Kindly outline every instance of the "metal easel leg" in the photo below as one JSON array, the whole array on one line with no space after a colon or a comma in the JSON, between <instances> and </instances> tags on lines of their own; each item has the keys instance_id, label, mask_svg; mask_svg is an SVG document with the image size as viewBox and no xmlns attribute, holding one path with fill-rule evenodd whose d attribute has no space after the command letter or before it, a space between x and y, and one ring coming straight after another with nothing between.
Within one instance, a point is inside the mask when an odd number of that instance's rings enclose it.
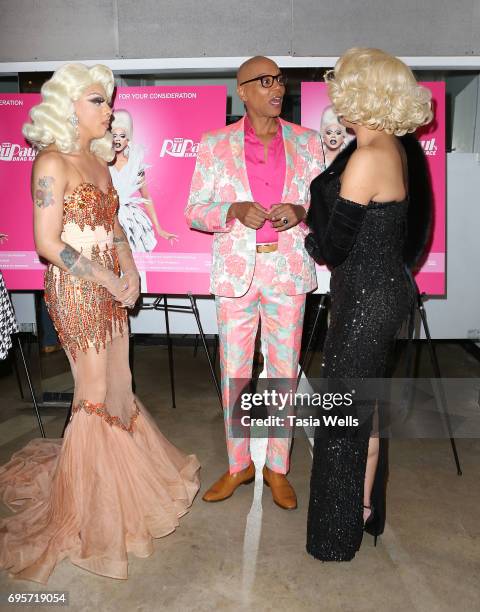
<instances>
[{"instance_id":1,"label":"metal easel leg","mask_svg":"<svg viewBox=\"0 0 480 612\"><path fill-rule=\"evenodd\" d=\"M19 370L16 356L14 353L13 362L16 377L21 399L25 401L25 397L22 383Z\"/></svg>"},{"instance_id":2,"label":"metal easel leg","mask_svg":"<svg viewBox=\"0 0 480 612\"><path fill-rule=\"evenodd\" d=\"M314 322L307 344L306 348L304 352L304 357L300 365L299 371L297 379L297 386L300 382L301 376L309 370L311 363L313 359L313 351L309 354L314 336L321 318L326 309L326 299L329 294L328 293L322 294L318 304Z\"/></svg>"},{"instance_id":3,"label":"metal easel leg","mask_svg":"<svg viewBox=\"0 0 480 612\"><path fill-rule=\"evenodd\" d=\"M31 394L34 410L42 438L46 437L40 413L36 399L35 394L32 383L30 373L25 357L20 337L17 333L16 335L17 345L19 349L25 372L28 386Z\"/></svg>"},{"instance_id":4,"label":"metal easel leg","mask_svg":"<svg viewBox=\"0 0 480 612\"><path fill-rule=\"evenodd\" d=\"M168 355L169 365L170 381L172 402L172 408L176 408L175 384L174 373L173 350L171 337L170 332L167 296L165 295L163 296L164 306L164 310L167 340Z\"/></svg>"},{"instance_id":5,"label":"metal easel leg","mask_svg":"<svg viewBox=\"0 0 480 612\"><path fill-rule=\"evenodd\" d=\"M215 369L219 350L219 334L217 334L215 335L214 344L214 348L213 363Z\"/></svg>"},{"instance_id":6,"label":"metal easel leg","mask_svg":"<svg viewBox=\"0 0 480 612\"><path fill-rule=\"evenodd\" d=\"M220 386L216 374L212 360L208 349L204 332L201 323L198 308L194 297L190 292L187 297L189 297L193 313L195 317L201 339L207 358L211 373L212 378L216 389L222 413L223 413L223 407L222 396Z\"/></svg>"},{"instance_id":7,"label":"metal easel leg","mask_svg":"<svg viewBox=\"0 0 480 612\"><path fill-rule=\"evenodd\" d=\"M453 434L447 408L444 388L441 380L441 376L438 359L431 338L428 325L424 303L425 294L420 294L417 289L417 304L420 315L427 340L428 348L436 382L435 386L439 385L435 392L436 402L440 405L448 431L449 437L458 475L462 475L462 472L457 451L456 444Z\"/></svg>"}]
</instances>

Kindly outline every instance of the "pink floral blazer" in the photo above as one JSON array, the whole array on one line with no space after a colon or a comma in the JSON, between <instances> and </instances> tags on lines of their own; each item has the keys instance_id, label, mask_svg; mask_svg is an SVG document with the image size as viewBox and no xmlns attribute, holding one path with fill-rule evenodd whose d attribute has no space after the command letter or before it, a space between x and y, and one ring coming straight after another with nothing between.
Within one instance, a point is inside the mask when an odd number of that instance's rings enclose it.
<instances>
[{"instance_id":1,"label":"pink floral blazer","mask_svg":"<svg viewBox=\"0 0 480 612\"><path fill-rule=\"evenodd\" d=\"M254 271L256 252L256 231L245 226L237 220L226 223L227 212L232 202L253 201L248 179L244 154L244 118L237 122L224 128L204 134L200 143L185 216L190 228L214 233L210 291L217 296L240 297L246 293L251 283ZM325 167L320 135L316 132L280 119L286 153L286 173L282 202L302 205L308 210L310 196L309 186L311 182ZM304 248L304 239L309 230L302 221L297 226L279 233L278 256L272 276L272 284L285 294L294 295L309 292L317 287L314 263Z\"/></svg>"}]
</instances>

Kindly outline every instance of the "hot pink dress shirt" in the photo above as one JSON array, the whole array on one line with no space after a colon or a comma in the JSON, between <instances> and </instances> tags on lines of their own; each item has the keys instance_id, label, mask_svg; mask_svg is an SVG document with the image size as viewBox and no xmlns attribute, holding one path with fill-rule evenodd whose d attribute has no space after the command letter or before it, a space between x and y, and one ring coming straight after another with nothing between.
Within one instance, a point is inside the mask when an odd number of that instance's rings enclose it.
<instances>
[{"instance_id":1,"label":"hot pink dress shirt","mask_svg":"<svg viewBox=\"0 0 480 612\"><path fill-rule=\"evenodd\" d=\"M282 130L279 123L277 133L268 146L267 159L265 160L264 144L258 139L246 115L244 125L244 146L246 166L249 183L254 200L268 210L273 205L281 202L283 193L286 169L286 161ZM278 234L272 226L268 219L256 233L256 244L278 242Z\"/></svg>"}]
</instances>

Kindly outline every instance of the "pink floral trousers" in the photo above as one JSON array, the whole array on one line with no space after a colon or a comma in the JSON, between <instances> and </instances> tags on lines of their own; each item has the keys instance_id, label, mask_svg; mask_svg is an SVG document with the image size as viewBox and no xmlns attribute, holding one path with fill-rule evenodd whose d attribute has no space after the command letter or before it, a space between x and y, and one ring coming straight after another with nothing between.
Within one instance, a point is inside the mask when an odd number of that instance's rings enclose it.
<instances>
[{"instance_id":1,"label":"pink floral trousers","mask_svg":"<svg viewBox=\"0 0 480 612\"><path fill-rule=\"evenodd\" d=\"M247 379L251 378L256 335L260 320L263 353L268 378L295 379L297 375L299 355L301 344L305 303L305 294L293 295L278 292L271 282L277 266L282 265L282 255L277 252L269 253L257 253L254 274L251 284L246 294L240 297L216 297L216 306L220 343L220 352L225 429L229 462L229 470L232 474L246 468L250 463L250 441L247 435L241 438L232 436L232 409L238 397L238 387L235 383L235 379ZM291 437L268 438L266 465L274 471L285 474L289 469L289 456Z\"/></svg>"}]
</instances>

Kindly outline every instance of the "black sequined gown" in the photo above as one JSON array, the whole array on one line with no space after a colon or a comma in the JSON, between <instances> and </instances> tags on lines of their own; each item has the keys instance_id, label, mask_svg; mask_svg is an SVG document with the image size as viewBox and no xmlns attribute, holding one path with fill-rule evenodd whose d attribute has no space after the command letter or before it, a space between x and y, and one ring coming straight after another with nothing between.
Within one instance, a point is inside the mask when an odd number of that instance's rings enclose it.
<instances>
[{"instance_id":1,"label":"black sequined gown","mask_svg":"<svg viewBox=\"0 0 480 612\"><path fill-rule=\"evenodd\" d=\"M368 204L364 218L353 246L344 262L332 269L330 289L332 302L330 323L324 347L323 376L328 379L385 377L388 360L395 336L410 311L413 298L413 291L404 270L403 252L405 243L408 201ZM370 429L364 435L347 434L343 437L323 432L315 440L307 532L307 551L316 558L327 561L347 561L352 559L360 546L363 534L363 490ZM315 221L323 224L339 195L340 184L337 175L330 179L320 176L312 184L312 207L321 207L324 211L312 211L314 218L309 223L313 229ZM367 527L370 532L378 534L383 531L385 512L385 489L387 465L386 440L381 438L379 461L372 493L372 503L375 508L375 520ZM361 205L342 199L344 206L357 207Z\"/></svg>"}]
</instances>

